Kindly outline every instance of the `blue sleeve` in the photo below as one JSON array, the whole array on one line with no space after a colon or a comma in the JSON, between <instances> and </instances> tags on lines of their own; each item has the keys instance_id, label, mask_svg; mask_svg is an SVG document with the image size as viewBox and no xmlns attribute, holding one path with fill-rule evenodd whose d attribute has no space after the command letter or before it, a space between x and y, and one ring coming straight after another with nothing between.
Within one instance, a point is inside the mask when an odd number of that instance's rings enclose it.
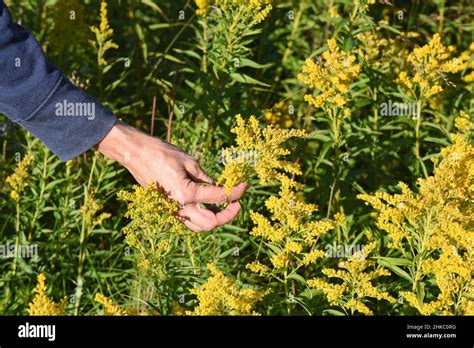
<instances>
[{"instance_id":1,"label":"blue sleeve","mask_svg":"<svg viewBox=\"0 0 474 348\"><path fill-rule=\"evenodd\" d=\"M68 79L55 67L48 62L39 44L31 34L19 25L13 22L10 14L4 2L0 0L0 112L36 136L49 148L64 161L79 155L99 142L110 130L115 122L115 115L95 100L70 83Z\"/></svg>"}]
</instances>

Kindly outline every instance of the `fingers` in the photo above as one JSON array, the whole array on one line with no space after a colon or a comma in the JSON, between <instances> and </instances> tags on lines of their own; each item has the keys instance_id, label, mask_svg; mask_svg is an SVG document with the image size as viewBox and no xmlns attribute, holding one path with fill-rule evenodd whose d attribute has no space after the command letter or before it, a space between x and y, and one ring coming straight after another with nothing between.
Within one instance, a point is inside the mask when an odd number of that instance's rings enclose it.
<instances>
[{"instance_id":1,"label":"fingers","mask_svg":"<svg viewBox=\"0 0 474 348\"><path fill-rule=\"evenodd\" d=\"M197 161L194 160L185 162L185 168L188 173L194 182L201 183L215 184L215 180L211 177L205 173L198 163Z\"/></svg>"},{"instance_id":2,"label":"fingers","mask_svg":"<svg viewBox=\"0 0 474 348\"><path fill-rule=\"evenodd\" d=\"M217 204L222 204L228 202L235 201L241 198L244 194L248 187L248 183L242 183L236 186L231 189L231 193L227 195L225 188L210 185L200 184L190 181L187 184L187 189L190 195L190 202L198 203Z\"/></svg>"},{"instance_id":3,"label":"fingers","mask_svg":"<svg viewBox=\"0 0 474 348\"><path fill-rule=\"evenodd\" d=\"M242 197L249 186L245 183L238 185L232 189L230 195L227 195L224 188L215 186L215 181L203 171L197 161L193 160L185 162L185 167L192 180L188 181L188 189L191 194L190 201L184 203L189 203L193 202L196 203L219 204L237 200ZM204 183L210 184L213 186L199 184Z\"/></svg>"},{"instance_id":4,"label":"fingers","mask_svg":"<svg viewBox=\"0 0 474 348\"><path fill-rule=\"evenodd\" d=\"M188 205L181 210L180 215L184 218L184 222L186 226L196 232L209 231L225 224L234 219L239 213L241 209L239 202L234 202L230 204L222 211L215 213L207 209L199 207L199 204L194 204Z\"/></svg>"},{"instance_id":5,"label":"fingers","mask_svg":"<svg viewBox=\"0 0 474 348\"><path fill-rule=\"evenodd\" d=\"M195 232L201 232L204 230L198 226L190 222L190 221L186 219L185 218L183 222L186 227Z\"/></svg>"}]
</instances>

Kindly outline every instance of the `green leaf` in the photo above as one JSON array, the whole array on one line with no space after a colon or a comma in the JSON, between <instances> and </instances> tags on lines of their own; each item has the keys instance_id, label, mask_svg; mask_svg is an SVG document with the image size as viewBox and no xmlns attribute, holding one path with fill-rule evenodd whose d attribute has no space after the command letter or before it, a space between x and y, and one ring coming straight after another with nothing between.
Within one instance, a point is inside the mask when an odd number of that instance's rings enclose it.
<instances>
[{"instance_id":1,"label":"green leaf","mask_svg":"<svg viewBox=\"0 0 474 348\"><path fill-rule=\"evenodd\" d=\"M412 261L404 258L400 258L384 257L377 257L377 258L385 261L393 265L400 266L410 266L412 263Z\"/></svg>"},{"instance_id":2,"label":"green leaf","mask_svg":"<svg viewBox=\"0 0 474 348\"><path fill-rule=\"evenodd\" d=\"M231 73L230 76L231 77L233 81L242 83L259 85L267 87L270 87L270 85L259 81L245 74L237 73Z\"/></svg>"},{"instance_id":3,"label":"green leaf","mask_svg":"<svg viewBox=\"0 0 474 348\"><path fill-rule=\"evenodd\" d=\"M409 274L405 271L399 267L387 261L379 259L379 260L376 262L382 266L386 267L393 271L394 273L407 280L411 283L413 282L413 280Z\"/></svg>"},{"instance_id":4,"label":"green leaf","mask_svg":"<svg viewBox=\"0 0 474 348\"><path fill-rule=\"evenodd\" d=\"M258 69L262 69L271 67L272 65L271 63L265 64L260 64L256 62L246 58L241 58L240 61L240 66L243 67L249 67Z\"/></svg>"},{"instance_id":5,"label":"green leaf","mask_svg":"<svg viewBox=\"0 0 474 348\"><path fill-rule=\"evenodd\" d=\"M287 276L289 279L293 279L304 285L305 283L306 285L306 280L300 275L296 273L292 273Z\"/></svg>"},{"instance_id":6,"label":"green leaf","mask_svg":"<svg viewBox=\"0 0 474 348\"><path fill-rule=\"evenodd\" d=\"M328 313L326 314L330 314L336 316L345 316L345 313L342 312L334 309L325 309L327 310L323 310L323 314Z\"/></svg>"}]
</instances>

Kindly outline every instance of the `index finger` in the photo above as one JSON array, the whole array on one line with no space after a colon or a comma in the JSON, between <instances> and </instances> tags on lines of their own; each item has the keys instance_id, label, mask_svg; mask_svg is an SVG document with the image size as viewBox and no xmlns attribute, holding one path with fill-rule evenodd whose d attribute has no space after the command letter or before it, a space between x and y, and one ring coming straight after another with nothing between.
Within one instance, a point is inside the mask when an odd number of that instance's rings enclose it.
<instances>
[{"instance_id":1,"label":"index finger","mask_svg":"<svg viewBox=\"0 0 474 348\"><path fill-rule=\"evenodd\" d=\"M245 192L248 188L248 184L244 182L232 188L229 195L226 194L226 190L225 188L212 185L199 184L189 181L188 188L191 193L191 201L195 203L218 204L222 204L228 202L235 201L239 199L243 196Z\"/></svg>"}]
</instances>

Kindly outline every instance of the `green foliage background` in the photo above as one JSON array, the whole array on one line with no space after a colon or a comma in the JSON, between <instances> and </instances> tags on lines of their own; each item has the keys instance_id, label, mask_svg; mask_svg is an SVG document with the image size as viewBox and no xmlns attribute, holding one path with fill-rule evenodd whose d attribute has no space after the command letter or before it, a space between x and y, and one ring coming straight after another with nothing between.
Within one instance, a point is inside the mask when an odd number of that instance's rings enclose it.
<instances>
[{"instance_id":1,"label":"green foliage background","mask_svg":"<svg viewBox=\"0 0 474 348\"><path fill-rule=\"evenodd\" d=\"M334 164L331 136L321 111L312 109L303 99L307 88L296 78L308 57L317 58L329 37L337 38L341 48L351 51L362 44L356 37L358 33L375 30L384 18L387 22L381 30L382 37L393 38L404 32L414 31L421 35L403 43L408 49L425 44L434 33L439 32L445 45L454 45L459 53L466 50L472 41L474 7L471 1L380 1L354 16L353 1L281 0L276 3L268 18L255 28L241 27L231 33L232 19L212 17L206 20L196 14L194 1L126 0L109 0L109 22L114 31L112 39L120 47L106 52L107 66L98 74L96 55L89 41L95 39L88 26L99 24L100 1L10 0L9 4L15 18L34 33L50 60L87 92L96 97L124 121L147 132L151 132L152 98L156 97L156 117L153 134L176 144L195 157L210 175L217 178L223 166L217 161L219 150L232 144L234 139L231 129L236 114L255 115L265 123L262 113L280 101L294 108L293 127L307 129L310 134L306 143L295 143L291 159L301 163L304 173L299 180L304 183L306 200L318 205L321 219L327 214ZM98 290L123 305L141 308L145 304L163 314L173 314L172 306L184 296L187 307L193 303L188 287L204 282L208 273L205 266L210 261L241 282L267 286L245 271L245 264L252 261L261 245L247 233L251 228L249 210L264 211L264 200L278 189L253 182L242 203L242 214L231 224L199 236L194 246L195 264L183 257L178 247L169 262L169 278L167 282L137 272L135 254L128 248L121 230L129 222L123 217L127 207L117 199L116 192L133 184L133 179L121 167L90 151L67 164L61 162L39 142L15 125L10 125L8 133L0 138L0 242L14 244L18 235L22 243L38 243L39 257L32 259L0 259L0 314L25 314L38 273L46 273L52 298L70 297L67 314L90 314L98 312L98 304L92 300ZM390 99L400 100L392 64L387 59L379 70L365 65L351 103L352 117L344 124L343 163L341 167L339 204L348 219L340 237L345 244L363 243L366 232L378 233L370 216L371 209L355 197L359 193L370 193L380 190L392 192L399 181L413 184L423 174L413 152L414 120L401 117L376 117L379 104ZM473 115L473 89L460 79L462 73L453 78L454 86L445 88L435 107L430 107L422 125L422 156L430 174L433 168L429 159L438 155L440 148L448 145L455 117L463 110ZM15 204L10 198L5 178L12 173L16 164L27 152L35 157L27 187L21 198L20 231L15 232ZM96 226L88 225L81 210L90 191L102 206L99 212L110 212L112 216ZM259 311L264 314L281 314L287 312L281 294L275 293L266 297ZM414 314L413 309L397 304L381 303L374 311L379 314ZM313 314L326 314L327 304L316 293L304 293ZM337 4L341 17L332 21L328 16L328 4ZM321 266L334 265L336 260L327 259L308 273L316 276ZM325 236L321 243L330 244L339 237L335 231ZM387 282L387 292L398 292L397 282ZM305 310L296 304L292 308L292 314L306 314ZM76 21L69 20L69 9L76 10ZM404 63L396 62L402 70Z\"/></svg>"}]
</instances>

